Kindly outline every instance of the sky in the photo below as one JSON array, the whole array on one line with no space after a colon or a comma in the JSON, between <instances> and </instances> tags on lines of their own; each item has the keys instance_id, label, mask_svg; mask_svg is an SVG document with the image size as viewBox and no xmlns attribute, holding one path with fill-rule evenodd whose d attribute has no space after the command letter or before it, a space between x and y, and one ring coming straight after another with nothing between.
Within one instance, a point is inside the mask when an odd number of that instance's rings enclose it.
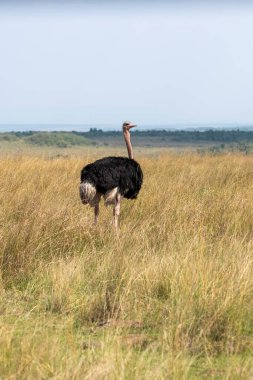
<instances>
[{"instance_id":1,"label":"sky","mask_svg":"<svg viewBox=\"0 0 253 380\"><path fill-rule=\"evenodd\" d=\"M253 7L250 2L216 1L132 1L128 2L106 1L14 1L0 1L0 124L92 124L119 125L125 120L131 120L141 125L201 124L218 123L253 124L252 92L253 88Z\"/></svg>"}]
</instances>

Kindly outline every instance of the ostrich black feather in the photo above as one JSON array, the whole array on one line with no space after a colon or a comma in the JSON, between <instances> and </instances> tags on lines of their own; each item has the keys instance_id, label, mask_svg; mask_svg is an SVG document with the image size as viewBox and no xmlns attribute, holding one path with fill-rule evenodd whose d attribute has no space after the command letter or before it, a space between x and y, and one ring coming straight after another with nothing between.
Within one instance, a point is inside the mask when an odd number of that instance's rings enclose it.
<instances>
[{"instance_id":1,"label":"ostrich black feather","mask_svg":"<svg viewBox=\"0 0 253 380\"><path fill-rule=\"evenodd\" d=\"M137 196L141 188L143 180L143 173L139 164L133 159L122 157L107 157L98 160L93 163L86 165L81 172L81 182L87 182L93 185L99 193L103 194L112 189L118 187L120 195L128 199L135 199Z\"/></svg>"}]
</instances>

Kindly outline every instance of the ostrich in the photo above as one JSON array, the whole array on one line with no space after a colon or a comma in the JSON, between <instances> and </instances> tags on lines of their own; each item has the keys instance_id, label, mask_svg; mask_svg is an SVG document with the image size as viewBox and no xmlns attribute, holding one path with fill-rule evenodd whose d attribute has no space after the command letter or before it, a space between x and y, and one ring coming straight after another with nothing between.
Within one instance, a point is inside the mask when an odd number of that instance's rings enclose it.
<instances>
[{"instance_id":1,"label":"ostrich","mask_svg":"<svg viewBox=\"0 0 253 380\"><path fill-rule=\"evenodd\" d=\"M84 205L88 204L94 208L95 224L97 224L99 213L99 203L102 195L106 206L113 205L113 210L114 224L117 231L118 227L118 220L120 212L120 203L122 198L132 199L136 199L142 185L143 179L143 173L141 167L133 158L133 152L130 137L130 129L136 126L130 122L124 122L122 126L124 138L126 143L129 158L123 157L105 157L85 166L81 172L81 183L79 189L81 200Z\"/></svg>"}]
</instances>

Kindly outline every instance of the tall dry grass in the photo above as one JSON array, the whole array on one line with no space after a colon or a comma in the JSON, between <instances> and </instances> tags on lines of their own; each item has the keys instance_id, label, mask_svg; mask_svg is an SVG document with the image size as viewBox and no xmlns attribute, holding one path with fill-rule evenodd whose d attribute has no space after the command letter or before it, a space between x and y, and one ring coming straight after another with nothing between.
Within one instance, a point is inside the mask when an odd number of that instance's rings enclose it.
<instances>
[{"instance_id":1,"label":"tall dry grass","mask_svg":"<svg viewBox=\"0 0 253 380\"><path fill-rule=\"evenodd\" d=\"M79 175L82 165L94 159L91 154L83 159L76 157L50 159L39 156L16 156L2 157L0 161L0 235L1 271L0 378L19 379L106 379L188 379L211 378L240 379L253 378L252 360L253 340L253 157L240 155L202 156L194 154L176 155L165 154L154 157L141 156L139 160L144 170L144 185L137 201L123 201L119 237L115 233L111 223L113 210L102 208L99 226L93 227L93 210L80 204L78 191Z\"/></svg>"}]
</instances>

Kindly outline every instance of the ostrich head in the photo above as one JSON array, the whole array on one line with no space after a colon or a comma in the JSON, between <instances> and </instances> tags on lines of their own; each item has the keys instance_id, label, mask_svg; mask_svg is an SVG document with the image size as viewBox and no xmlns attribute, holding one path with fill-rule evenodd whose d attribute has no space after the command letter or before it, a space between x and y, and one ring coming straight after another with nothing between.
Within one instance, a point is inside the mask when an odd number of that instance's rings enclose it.
<instances>
[{"instance_id":1,"label":"ostrich head","mask_svg":"<svg viewBox=\"0 0 253 380\"><path fill-rule=\"evenodd\" d=\"M137 126L137 125L134 124L129 121L125 121L122 126L123 132L129 131L130 129Z\"/></svg>"}]
</instances>

